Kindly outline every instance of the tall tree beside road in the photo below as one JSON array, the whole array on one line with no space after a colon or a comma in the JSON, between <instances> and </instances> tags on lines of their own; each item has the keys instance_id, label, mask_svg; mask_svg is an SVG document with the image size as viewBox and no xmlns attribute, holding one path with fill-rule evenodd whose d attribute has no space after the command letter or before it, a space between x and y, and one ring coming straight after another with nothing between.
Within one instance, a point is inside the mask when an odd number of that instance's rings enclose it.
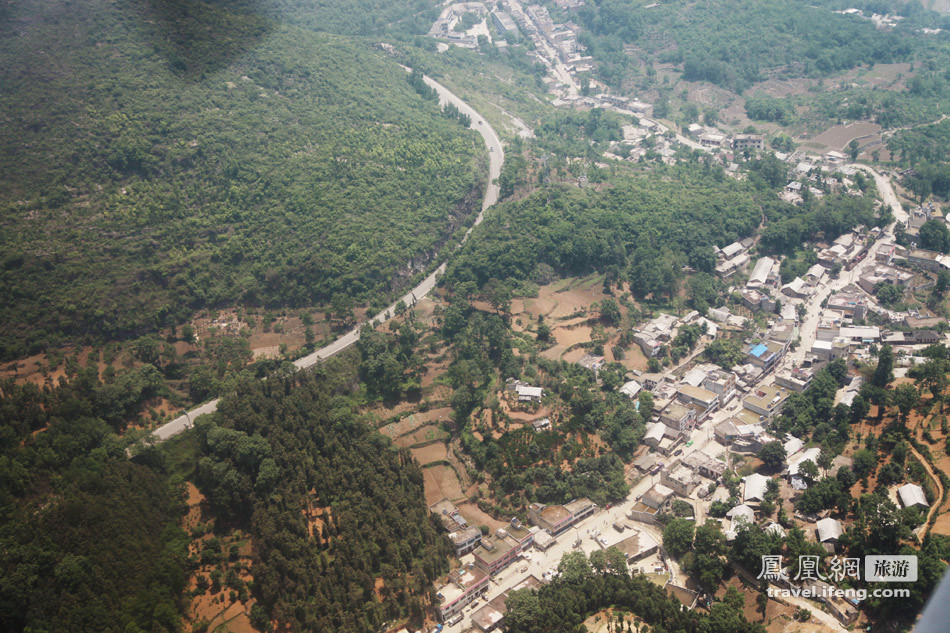
<instances>
[{"instance_id":1,"label":"tall tree beside road","mask_svg":"<svg viewBox=\"0 0 950 633\"><path fill-rule=\"evenodd\" d=\"M878 363L871 379L871 384L876 387L884 389L894 379L893 368L894 361L892 349L890 345L885 345L880 348L878 355Z\"/></svg>"}]
</instances>

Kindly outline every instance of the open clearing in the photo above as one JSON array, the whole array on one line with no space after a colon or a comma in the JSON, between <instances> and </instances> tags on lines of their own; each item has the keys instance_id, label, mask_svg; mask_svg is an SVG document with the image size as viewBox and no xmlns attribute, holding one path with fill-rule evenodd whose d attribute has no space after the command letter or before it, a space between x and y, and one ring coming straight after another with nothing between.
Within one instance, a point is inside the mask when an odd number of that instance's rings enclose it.
<instances>
[{"instance_id":1,"label":"open clearing","mask_svg":"<svg viewBox=\"0 0 950 633\"><path fill-rule=\"evenodd\" d=\"M845 148L852 139L858 139L863 146L865 143L861 141L862 138L879 134L882 128L878 124L867 121L861 121L845 125L836 125L826 130L809 141L808 145L818 145L837 150L841 150Z\"/></svg>"},{"instance_id":2,"label":"open clearing","mask_svg":"<svg viewBox=\"0 0 950 633\"><path fill-rule=\"evenodd\" d=\"M442 464L423 469L426 504L430 505L444 498L452 500L462 498L463 492L458 477L452 468Z\"/></svg>"},{"instance_id":3,"label":"open clearing","mask_svg":"<svg viewBox=\"0 0 950 633\"><path fill-rule=\"evenodd\" d=\"M422 466L435 462L447 461L447 446L443 443L439 442L420 448L410 449L413 456Z\"/></svg>"},{"instance_id":4,"label":"open clearing","mask_svg":"<svg viewBox=\"0 0 950 633\"><path fill-rule=\"evenodd\" d=\"M404 447L411 447L437 440L444 440L448 438L448 434L439 427L431 424L419 428L410 433L397 438L394 442L397 446Z\"/></svg>"}]
</instances>

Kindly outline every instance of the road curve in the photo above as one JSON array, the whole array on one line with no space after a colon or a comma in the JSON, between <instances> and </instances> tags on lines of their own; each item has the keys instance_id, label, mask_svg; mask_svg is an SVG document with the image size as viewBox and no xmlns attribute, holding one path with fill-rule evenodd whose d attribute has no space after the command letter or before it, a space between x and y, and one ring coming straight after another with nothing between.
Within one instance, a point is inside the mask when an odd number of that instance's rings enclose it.
<instances>
[{"instance_id":1,"label":"road curve","mask_svg":"<svg viewBox=\"0 0 950 633\"><path fill-rule=\"evenodd\" d=\"M497 202L499 190L496 180L500 174L504 158L503 147L495 131L480 114L445 87L426 75L423 81L437 92L441 105L452 104L471 119L470 127L481 135L489 152L489 175L482 206L472 227L467 230L462 241L466 241L474 228L482 222L485 211ZM216 411L219 399L215 399L186 412L155 430L151 436L158 441L163 441L192 427L196 417ZM359 325L324 347L292 362L297 369L305 369L335 355L359 341L360 327ZM386 322L394 316L396 307L401 301L410 306L432 291L436 284L437 276L445 271L446 264L443 260L437 269L401 298L377 315L367 321Z\"/></svg>"}]
</instances>

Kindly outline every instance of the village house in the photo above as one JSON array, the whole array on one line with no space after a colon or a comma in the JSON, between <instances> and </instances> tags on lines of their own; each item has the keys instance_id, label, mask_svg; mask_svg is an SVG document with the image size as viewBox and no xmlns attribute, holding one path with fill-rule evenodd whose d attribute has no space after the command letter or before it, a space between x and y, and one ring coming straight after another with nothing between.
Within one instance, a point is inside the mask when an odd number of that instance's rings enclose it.
<instances>
[{"instance_id":1,"label":"village house","mask_svg":"<svg viewBox=\"0 0 950 633\"><path fill-rule=\"evenodd\" d=\"M438 607L440 619L444 622L463 611L463 609L477 599L485 595L489 589L490 577L480 568L469 566L450 572L447 583L437 589L436 597L439 601Z\"/></svg>"},{"instance_id":2,"label":"village house","mask_svg":"<svg viewBox=\"0 0 950 633\"><path fill-rule=\"evenodd\" d=\"M662 470L660 474L660 483L670 488L677 494L684 497L688 497L701 482L700 479L693 471L681 464L678 464L673 467Z\"/></svg>"},{"instance_id":3,"label":"village house","mask_svg":"<svg viewBox=\"0 0 950 633\"><path fill-rule=\"evenodd\" d=\"M840 537L844 532L842 525L838 520L829 517L819 520L816 525L817 540L821 543L836 543Z\"/></svg>"},{"instance_id":4,"label":"village house","mask_svg":"<svg viewBox=\"0 0 950 633\"><path fill-rule=\"evenodd\" d=\"M634 341L638 343L648 359L658 355L664 344L672 340L678 320L675 316L667 314L661 314L640 328L634 330Z\"/></svg>"},{"instance_id":5,"label":"village house","mask_svg":"<svg viewBox=\"0 0 950 633\"><path fill-rule=\"evenodd\" d=\"M845 290L831 294L826 303L826 309L840 311L842 315L857 320L862 320L866 317L867 311L867 299L861 294L855 290L850 292L847 288Z\"/></svg>"},{"instance_id":6,"label":"village house","mask_svg":"<svg viewBox=\"0 0 950 633\"><path fill-rule=\"evenodd\" d=\"M518 385L516 388L517 397L520 402L539 402L543 396L543 388L524 385Z\"/></svg>"},{"instance_id":7,"label":"village house","mask_svg":"<svg viewBox=\"0 0 950 633\"><path fill-rule=\"evenodd\" d=\"M775 277L773 271L776 265L776 261L770 257L761 257L756 263L746 285L749 288L755 288L769 284L774 282Z\"/></svg>"},{"instance_id":8,"label":"village house","mask_svg":"<svg viewBox=\"0 0 950 633\"><path fill-rule=\"evenodd\" d=\"M767 483L770 478L757 473L753 473L743 478L744 485L743 494L743 499L744 503L758 503L764 500L767 489Z\"/></svg>"},{"instance_id":9,"label":"village house","mask_svg":"<svg viewBox=\"0 0 950 633\"><path fill-rule=\"evenodd\" d=\"M522 552L533 546L534 534L527 529L515 517L506 528L499 528L494 537L482 540L481 545L473 551L475 566L490 576L493 576L516 560Z\"/></svg>"},{"instance_id":10,"label":"village house","mask_svg":"<svg viewBox=\"0 0 950 633\"><path fill-rule=\"evenodd\" d=\"M711 480L718 481L725 471L725 464L722 460L715 459L703 453L697 451L685 456L682 461L683 465L692 470L701 476Z\"/></svg>"},{"instance_id":11,"label":"village house","mask_svg":"<svg viewBox=\"0 0 950 633\"><path fill-rule=\"evenodd\" d=\"M563 505L547 505L539 503L532 503L528 508L529 520L535 525L546 531L553 536L561 534L576 523L593 514L597 507L592 501L586 498L582 498Z\"/></svg>"},{"instance_id":12,"label":"village house","mask_svg":"<svg viewBox=\"0 0 950 633\"><path fill-rule=\"evenodd\" d=\"M930 504L928 503L923 489L917 484L908 483L897 489L897 494L903 508L907 508L914 507L929 508Z\"/></svg>"},{"instance_id":13,"label":"village house","mask_svg":"<svg viewBox=\"0 0 950 633\"><path fill-rule=\"evenodd\" d=\"M765 142L764 135L760 134L738 134L733 138L732 145L734 150L739 151L748 149L757 150L763 150L765 147Z\"/></svg>"},{"instance_id":14,"label":"village house","mask_svg":"<svg viewBox=\"0 0 950 633\"><path fill-rule=\"evenodd\" d=\"M790 393L787 389L778 386L770 385L766 385L758 388L743 400L743 406L751 411L760 415L765 416L769 419L780 413L782 408Z\"/></svg>"},{"instance_id":15,"label":"village house","mask_svg":"<svg viewBox=\"0 0 950 633\"><path fill-rule=\"evenodd\" d=\"M691 431L694 427L696 423L696 411L693 409L679 402L673 402L660 413L659 419L661 423L666 426L682 433Z\"/></svg>"},{"instance_id":16,"label":"village house","mask_svg":"<svg viewBox=\"0 0 950 633\"><path fill-rule=\"evenodd\" d=\"M729 277L749 263L750 259L749 255L745 253L742 253L731 259L725 260L718 262L715 268L717 275L724 279Z\"/></svg>"},{"instance_id":17,"label":"village house","mask_svg":"<svg viewBox=\"0 0 950 633\"><path fill-rule=\"evenodd\" d=\"M766 371L773 367L782 357L786 350L782 345L773 341L761 343L752 346L749 350L747 356L747 361L754 365L759 367Z\"/></svg>"}]
</instances>

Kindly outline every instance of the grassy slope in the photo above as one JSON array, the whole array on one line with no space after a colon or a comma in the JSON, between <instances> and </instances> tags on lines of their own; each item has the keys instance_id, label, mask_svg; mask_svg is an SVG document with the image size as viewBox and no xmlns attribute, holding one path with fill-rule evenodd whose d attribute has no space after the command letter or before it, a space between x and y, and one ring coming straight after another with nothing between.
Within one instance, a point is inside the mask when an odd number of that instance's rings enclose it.
<instances>
[{"instance_id":1,"label":"grassy slope","mask_svg":"<svg viewBox=\"0 0 950 633\"><path fill-rule=\"evenodd\" d=\"M432 250L470 207L477 174L475 137L415 95L396 64L364 45L189 1L128 5L93 0L70 3L32 1L4 6L0 17L7 26L0 34L0 165L0 252L0 357L11 357L78 337L123 336L178 322L200 307L239 302L286 306L322 302L341 292L366 300L391 290L396 269L412 257Z\"/></svg>"}]
</instances>

